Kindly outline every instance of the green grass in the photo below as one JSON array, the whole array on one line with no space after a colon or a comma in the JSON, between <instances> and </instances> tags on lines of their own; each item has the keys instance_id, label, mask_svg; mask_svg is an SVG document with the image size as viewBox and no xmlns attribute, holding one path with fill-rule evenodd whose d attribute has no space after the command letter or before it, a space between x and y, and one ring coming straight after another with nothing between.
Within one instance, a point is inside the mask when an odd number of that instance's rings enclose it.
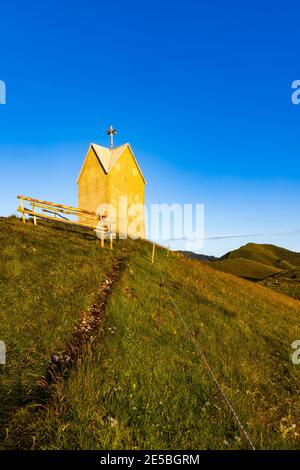
<instances>
[{"instance_id":1,"label":"green grass","mask_svg":"<svg viewBox=\"0 0 300 470\"><path fill-rule=\"evenodd\" d=\"M281 272L273 276L271 276L262 281L261 284L273 289L278 292L283 293L290 296L300 300L300 268L294 268L294 269Z\"/></svg>"},{"instance_id":2,"label":"green grass","mask_svg":"<svg viewBox=\"0 0 300 470\"><path fill-rule=\"evenodd\" d=\"M220 261L216 262L212 262L210 265L214 268L219 270L225 272L248 279L253 280L261 280L276 273L282 272L281 270L271 265L267 265L259 262L248 259L238 258L230 258Z\"/></svg>"},{"instance_id":3,"label":"green grass","mask_svg":"<svg viewBox=\"0 0 300 470\"><path fill-rule=\"evenodd\" d=\"M300 253L296 253L280 247L274 245L262 244L249 243L240 248L232 251L224 255L223 259L228 259L241 258L246 259L260 263L278 268L283 270L292 269L293 267L300 266Z\"/></svg>"},{"instance_id":4,"label":"green grass","mask_svg":"<svg viewBox=\"0 0 300 470\"><path fill-rule=\"evenodd\" d=\"M280 449L300 449L300 415L299 398L300 368L291 363L291 343L300 337L299 315L300 303L257 284L218 271L205 264L171 255L167 257L166 250L158 249L155 264L151 265L151 245L143 241L116 243L114 254L126 253L126 268L108 303L104 326L92 348L73 370L69 378L53 383L51 398L42 404L38 399L16 406L8 424L5 444L6 448L47 449L241 449L248 445L210 375L199 358L195 346L181 320L182 315L198 345L205 355L257 448ZM51 351L61 347L68 337L66 333L57 341L57 326L51 319L60 317L57 312L65 309L73 295L63 295L56 305L56 309L42 310L39 298L35 307L40 309L39 330L38 338L51 337L51 343L36 360L35 375L30 381L33 385L43 373L43 365ZM108 266L111 261L110 253L99 254L93 241L87 241L79 237L77 254L89 272L86 282L90 289L81 280L85 300L81 306L73 304L74 308L67 311L66 317L87 306L93 296L93 275L100 281L106 269L98 272L100 255L105 257ZM65 252L69 260L69 269L59 280L66 283L65 294L76 276L71 272L73 264L71 252L72 240L67 241L67 233ZM39 238L48 228L21 227L17 229L25 231L17 236ZM44 242L45 261L42 273L49 273L47 266L54 255L47 255L49 244ZM53 229L49 243L62 243ZM43 317L48 317L48 331L42 328ZM42 284L41 275L36 271L36 285ZM68 333L73 321L67 320L64 329ZM10 288L10 277L5 277L6 289ZM10 341L12 329L8 329L6 340ZM23 340L22 335L17 337L16 344ZM22 322L24 317L18 315L18 323ZM24 361L23 366L25 373L28 366ZM59 269L65 269L66 261Z\"/></svg>"},{"instance_id":5,"label":"green grass","mask_svg":"<svg viewBox=\"0 0 300 470\"><path fill-rule=\"evenodd\" d=\"M221 271L229 273L254 281L261 281L261 284L278 292L300 299L300 253L292 252L283 248L272 245L248 243L248 244L223 256L219 261L210 263L210 266Z\"/></svg>"},{"instance_id":6,"label":"green grass","mask_svg":"<svg viewBox=\"0 0 300 470\"><path fill-rule=\"evenodd\" d=\"M88 308L95 296L96 289L112 262L112 258L107 251L100 252L95 240L88 232L79 230L73 232L60 224L40 224L35 228L31 223L24 225L16 218L0 219L0 339L5 341L7 350L7 366L0 366L0 436L4 436L7 423L15 408L33 400L40 392L39 384L42 380L46 365L49 361L51 354L61 351L68 341L81 312Z\"/></svg>"}]
</instances>

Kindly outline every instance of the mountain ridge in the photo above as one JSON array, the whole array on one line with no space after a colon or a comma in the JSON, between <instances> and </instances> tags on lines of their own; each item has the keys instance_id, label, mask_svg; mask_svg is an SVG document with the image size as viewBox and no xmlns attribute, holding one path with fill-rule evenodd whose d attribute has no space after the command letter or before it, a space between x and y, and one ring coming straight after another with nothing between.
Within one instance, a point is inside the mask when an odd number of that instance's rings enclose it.
<instances>
[{"instance_id":1,"label":"mountain ridge","mask_svg":"<svg viewBox=\"0 0 300 470\"><path fill-rule=\"evenodd\" d=\"M192 255L188 253L188 257L197 259L203 262L209 262L211 266L217 270L224 272L253 281L259 282L266 286L278 291L292 296L297 299L300 299L300 280L298 274L300 270L300 253L296 252L271 244L258 244L250 242L235 250L230 251L218 258L202 255Z\"/></svg>"}]
</instances>

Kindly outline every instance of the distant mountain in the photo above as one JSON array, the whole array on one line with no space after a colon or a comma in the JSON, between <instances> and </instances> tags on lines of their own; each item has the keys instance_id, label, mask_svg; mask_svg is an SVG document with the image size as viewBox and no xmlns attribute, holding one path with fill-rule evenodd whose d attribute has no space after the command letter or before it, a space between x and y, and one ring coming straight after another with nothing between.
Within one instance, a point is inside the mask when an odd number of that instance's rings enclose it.
<instances>
[{"instance_id":1,"label":"distant mountain","mask_svg":"<svg viewBox=\"0 0 300 470\"><path fill-rule=\"evenodd\" d=\"M273 266L279 269L284 270L289 269L293 269L293 267L300 266L300 253L293 252L283 248L273 245L265 244L261 244L249 243L236 250L230 252L221 257L220 261L224 260L233 259L239 258L246 259L264 264L269 266Z\"/></svg>"},{"instance_id":2,"label":"distant mountain","mask_svg":"<svg viewBox=\"0 0 300 470\"><path fill-rule=\"evenodd\" d=\"M297 298L298 294L300 299L300 253L290 251L284 248L269 244L261 244L249 243L236 250L231 251L219 258L187 252L183 252L186 256L197 259L203 262L210 262L211 266L218 270L225 272L254 281L264 281L263 284L273 288L281 292L284 292Z\"/></svg>"},{"instance_id":3,"label":"distant mountain","mask_svg":"<svg viewBox=\"0 0 300 470\"><path fill-rule=\"evenodd\" d=\"M210 262L218 261L219 259L219 258L212 256L202 254L198 254L190 251L180 251L178 252L189 258L193 259L197 259L201 261Z\"/></svg>"},{"instance_id":4,"label":"distant mountain","mask_svg":"<svg viewBox=\"0 0 300 470\"><path fill-rule=\"evenodd\" d=\"M212 263L212 266L216 269L225 272L254 281L261 280L267 278L267 277L281 272L281 270L271 265L267 265L259 262L243 258L230 258L228 259L224 259L217 262Z\"/></svg>"}]
</instances>

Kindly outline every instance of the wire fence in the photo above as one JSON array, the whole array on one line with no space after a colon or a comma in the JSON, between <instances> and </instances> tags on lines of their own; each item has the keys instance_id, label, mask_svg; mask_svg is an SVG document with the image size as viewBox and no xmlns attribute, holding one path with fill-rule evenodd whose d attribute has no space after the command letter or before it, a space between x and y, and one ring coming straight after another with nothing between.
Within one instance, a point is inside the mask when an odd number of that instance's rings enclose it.
<instances>
[{"instance_id":1,"label":"wire fence","mask_svg":"<svg viewBox=\"0 0 300 470\"><path fill-rule=\"evenodd\" d=\"M197 351L197 355L208 372L216 386L220 394L235 420L242 434L252 450L256 450L253 442L234 405L228 397L218 378L217 374L204 353L188 325L185 319L178 308L175 301L168 288L161 267L159 259L157 265L160 276L160 304L162 296L162 286L165 289L177 315L181 322L187 334ZM56 220L60 216L63 222L74 223L74 220L69 220L61 214L67 214L73 216L78 216L83 215L91 219L88 224L77 224L92 227L96 220L100 221L96 214L86 211L82 211L75 208L24 197L25 196L18 196L21 203L18 209L22 216L23 222L25 222L25 214L33 217L35 225L37 224L37 218L41 218L51 220ZM232 235L209 237L203 237L209 240L255 236L270 235L285 235L300 234L299 230L294 231L269 234L257 234ZM157 243L153 242L151 253L151 262L153 265L158 258L157 253ZM28 201L31 205L31 209L24 208L24 201ZM161 249L166 250L166 256L170 257L170 248L160 247ZM178 252L171 252L178 257L184 256ZM104 238L101 236L101 246L104 247ZM46 213L55 215L55 218L44 214ZM112 239L110 239L110 247L112 250ZM42 213L38 213L36 209L41 209ZM171 239L167 242L176 241Z\"/></svg>"},{"instance_id":2,"label":"wire fence","mask_svg":"<svg viewBox=\"0 0 300 470\"><path fill-rule=\"evenodd\" d=\"M175 301L168 288L164 277L162 271L159 260L156 265L159 271L160 276L161 280L160 286L163 285L173 306L176 313L195 348L198 356L201 361L211 377L217 388L220 394L234 418L240 430L242 435L248 443L251 450L256 450L255 446L238 413L235 407L231 401L228 397L218 378L216 373L211 365L207 359L205 354L200 347L195 337L177 306ZM155 254L155 247L152 251L152 255L151 260L153 264L154 262L153 252ZM166 255L169 256L169 249ZM160 291L160 298L161 296L161 289ZM153 243L153 248L155 245Z\"/></svg>"}]
</instances>

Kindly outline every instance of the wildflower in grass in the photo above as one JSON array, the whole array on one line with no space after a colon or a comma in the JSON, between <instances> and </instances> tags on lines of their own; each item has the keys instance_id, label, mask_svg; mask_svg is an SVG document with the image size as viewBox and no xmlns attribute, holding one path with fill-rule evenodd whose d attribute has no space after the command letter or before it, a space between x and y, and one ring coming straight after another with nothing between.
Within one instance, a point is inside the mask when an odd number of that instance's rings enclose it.
<instances>
[{"instance_id":1,"label":"wildflower in grass","mask_svg":"<svg viewBox=\"0 0 300 470\"><path fill-rule=\"evenodd\" d=\"M291 417L289 416L286 418L282 418L280 424L280 431L284 439L286 439L290 433L296 435L297 433L295 432L296 428L296 424L291 422Z\"/></svg>"},{"instance_id":2,"label":"wildflower in grass","mask_svg":"<svg viewBox=\"0 0 300 470\"><path fill-rule=\"evenodd\" d=\"M107 420L111 427L116 427L118 425L118 421L111 416L109 416L108 415Z\"/></svg>"}]
</instances>

